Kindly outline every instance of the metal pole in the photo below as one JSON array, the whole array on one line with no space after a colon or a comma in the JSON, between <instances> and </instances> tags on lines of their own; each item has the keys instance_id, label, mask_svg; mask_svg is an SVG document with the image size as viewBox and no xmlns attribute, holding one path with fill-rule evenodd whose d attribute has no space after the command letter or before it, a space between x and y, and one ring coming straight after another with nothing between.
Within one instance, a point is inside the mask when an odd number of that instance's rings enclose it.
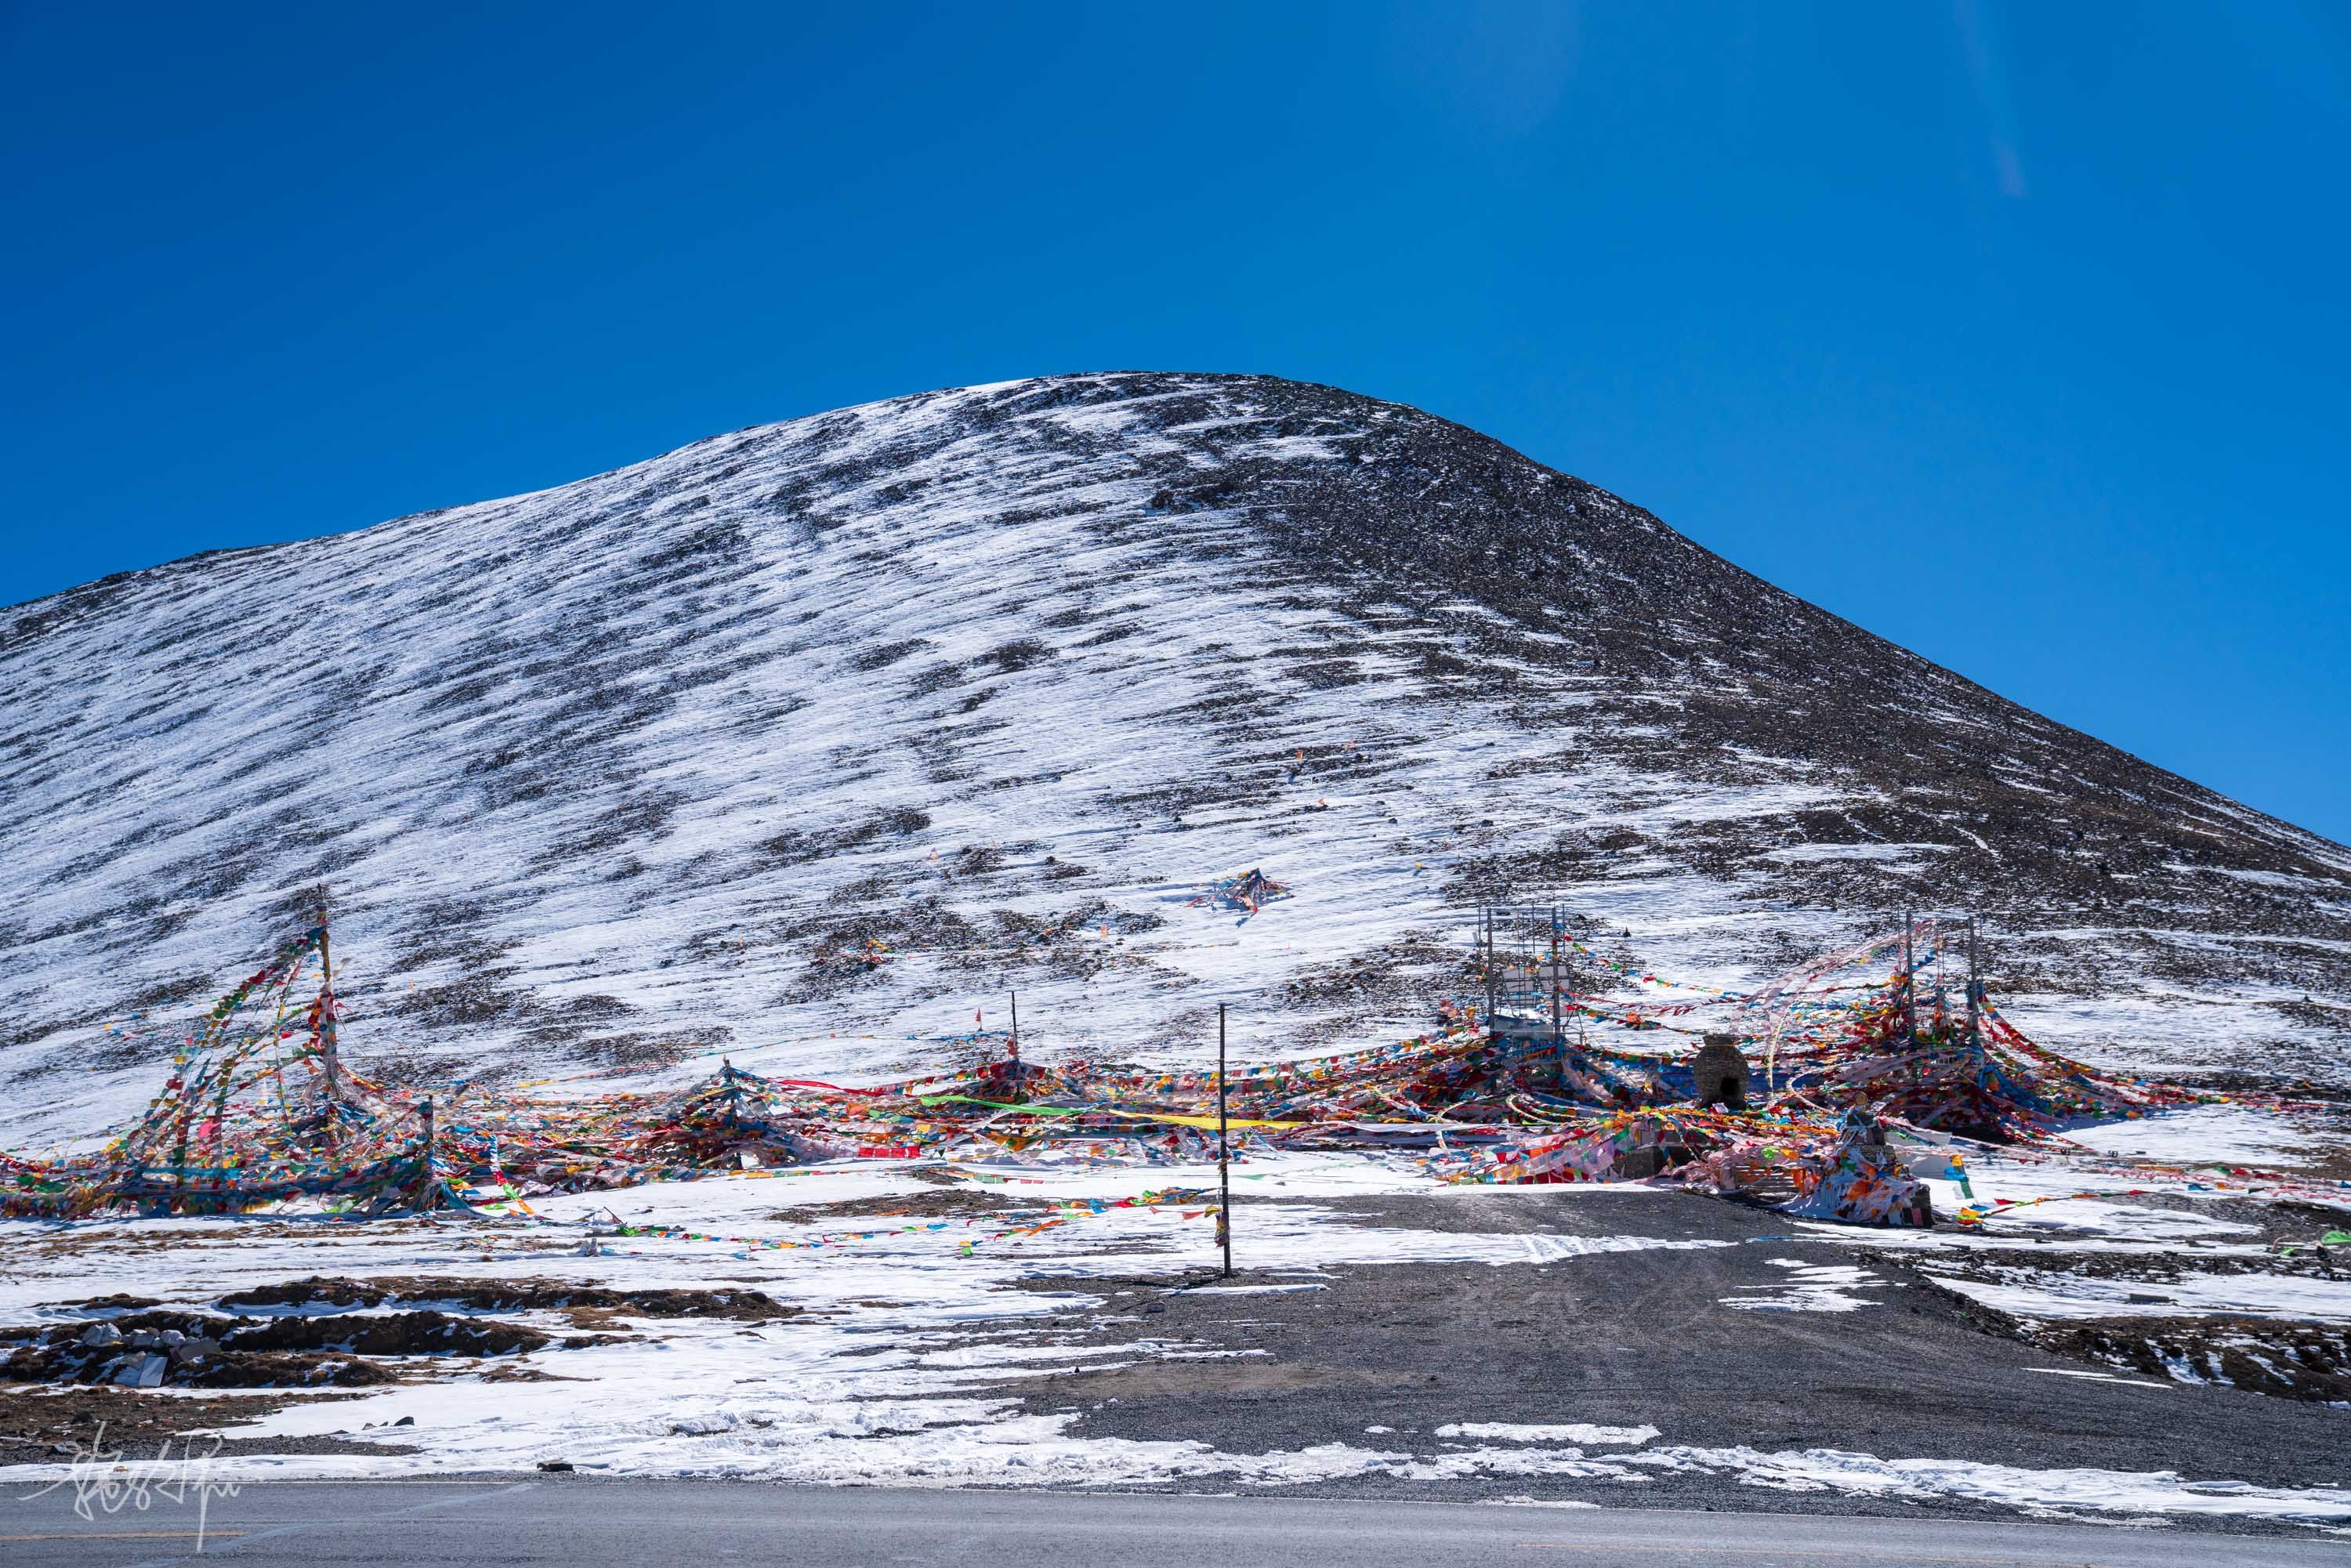
<instances>
[{"instance_id":1,"label":"metal pole","mask_svg":"<svg viewBox=\"0 0 2351 1568\"><path fill-rule=\"evenodd\" d=\"M1909 943L1909 933L1914 916L1909 910L1902 910L1902 1044L1912 1047L1918 1043L1918 976L1910 972L1914 958Z\"/></svg>"},{"instance_id":2,"label":"metal pole","mask_svg":"<svg viewBox=\"0 0 2351 1568\"><path fill-rule=\"evenodd\" d=\"M1565 949L1563 911L1555 904L1552 912L1551 963L1549 979L1551 997L1551 1019L1552 1038L1552 1075L1554 1087L1564 1082L1564 1046L1563 1005Z\"/></svg>"},{"instance_id":3,"label":"metal pole","mask_svg":"<svg viewBox=\"0 0 2351 1568\"><path fill-rule=\"evenodd\" d=\"M1939 919L1936 934L1936 1012L1938 1024L1948 1035L1951 1020L1948 986L1951 965L1947 959L1955 958L1957 955L1947 955L1947 945L1950 937L1956 934L1947 930Z\"/></svg>"},{"instance_id":4,"label":"metal pole","mask_svg":"<svg viewBox=\"0 0 2351 1568\"><path fill-rule=\"evenodd\" d=\"M1494 1033L1498 979L1496 973L1497 962L1497 946L1495 933L1495 913L1490 905L1482 905L1481 910L1481 936L1487 986L1487 1006L1485 1022L1489 1034Z\"/></svg>"},{"instance_id":5,"label":"metal pole","mask_svg":"<svg viewBox=\"0 0 2351 1568\"><path fill-rule=\"evenodd\" d=\"M1943 936L1939 918L1931 916L1936 927L1928 951L1919 954L1920 962L1933 961L1935 968L1928 1014L1930 1021L1940 1022L1945 1013L1942 957Z\"/></svg>"},{"instance_id":6,"label":"metal pole","mask_svg":"<svg viewBox=\"0 0 2351 1568\"><path fill-rule=\"evenodd\" d=\"M422 1210L429 1206L436 1176L435 1160L434 1103L429 1095L423 1103L421 1113L423 1124L423 1172L415 1207Z\"/></svg>"},{"instance_id":7,"label":"metal pole","mask_svg":"<svg viewBox=\"0 0 2351 1568\"><path fill-rule=\"evenodd\" d=\"M1971 912L1968 923L1968 949L1969 973L1967 991L1967 1028L1970 1049L1980 1049L1979 1000L1980 989L1976 917Z\"/></svg>"},{"instance_id":8,"label":"metal pole","mask_svg":"<svg viewBox=\"0 0 2351 1568\"><path fill-rule=\"evenodd\" d=\"M1564 1010L1564 998L1573 995L1573 937L1562 930L1560 983L1563 990L1562 1006ZM1562 1022L1561 1032L1563 1048L1564 1034Z\"/></svg>"},{"instance_id":9,"label":"metal pole","mask_svg":"<svg viewBox=\"0 0 2351 1568\"><path fill-rule=\"evenodd\" d=\"M1219 1049L1217 1080L1217 1112L1220 1200L1217 1233L1223 1257L1223 1277L1232 1276L1228 1120L1226 1022L1226 1006L1219 1003Z\"/></svg>"},{"instance_id":10,"label":"metal pole","mask_svg":"<svg viewBox=\"0 0 2351 1568\"><path fill-rule=\"evenodd\" d=\"M1563 984L1563 918L1554 906L1552 925L1551 957L1552 1021L1555 1053L1563 1044L1563 1035L1562 990Z\"/></svg>"},{"instance_id":11,"label":"metal pole","mask_svg":"<svg viewBox=\"0 0 2351 1568\"><path fill-rule=\"evenodd\" d=\"M231 1075L225 1071L221 1074L213 1123L214 1129L209 1163L213 1176L212 1186L215 1199L214 1207L225 1211L224 1197L226 1183L225 1142L226 1131L226 1109L231 1082Z\"/></svg>"}]
</instances>

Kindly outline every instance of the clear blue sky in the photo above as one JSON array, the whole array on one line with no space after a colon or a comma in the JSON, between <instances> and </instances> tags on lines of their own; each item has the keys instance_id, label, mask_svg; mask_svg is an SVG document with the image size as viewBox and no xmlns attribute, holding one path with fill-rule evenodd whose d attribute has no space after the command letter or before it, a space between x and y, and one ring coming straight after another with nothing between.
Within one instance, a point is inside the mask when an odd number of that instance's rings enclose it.
<instances>
[{"instance_id":1,"label":"clear blue sky","mask_svg":"<svg viewBox=\"0 0 2351 1568\"><path fill-rule=\"evenodd\" d=\"M938 386L1109 367L1251 371L1332 382L1445 413L1627 497L1740 564L2057 718L2332 837L2351 840L2351 450L2345 156L2351 152L2351 11L2339 5L1647 4L1058 7L0 5L0 287L6 300L0 602L208 548L295 538L569 480L726 429Z\"/></svg>"}]
</instances>

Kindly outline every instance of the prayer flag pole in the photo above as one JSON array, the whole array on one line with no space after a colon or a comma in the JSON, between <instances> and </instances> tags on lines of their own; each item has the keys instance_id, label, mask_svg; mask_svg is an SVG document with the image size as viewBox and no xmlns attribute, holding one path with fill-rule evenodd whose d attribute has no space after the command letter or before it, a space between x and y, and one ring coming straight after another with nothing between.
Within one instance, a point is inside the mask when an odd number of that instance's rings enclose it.
<instances>
[{"instance_id":1,"label":"prayer flag pole","mask_svg":"<svg viewBox=\"0 0 2351 1568\"><path fill-rule=\"evenodd\" d=\"M1220 1195L1217 1234L1223 1255L1223 1277L1230 1278L1233 1272L1231 1255L1227 1082L1226 1005L1219 1003L1217 1098L1218 1154Z\"/></svg>"}]
</instances>

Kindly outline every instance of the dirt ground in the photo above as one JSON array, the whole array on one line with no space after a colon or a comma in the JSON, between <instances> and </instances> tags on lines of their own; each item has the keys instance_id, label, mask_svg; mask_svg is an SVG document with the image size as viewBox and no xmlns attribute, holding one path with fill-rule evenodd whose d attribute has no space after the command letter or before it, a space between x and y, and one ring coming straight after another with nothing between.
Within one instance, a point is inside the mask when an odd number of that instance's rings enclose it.
<instances>
[{"instance_id":1,"label":"dirt ground","mask_svg":"<svg viewBox=\"0 0 2351 1568\"><path fill-rule=\"evenodd\" d=\"M2351 1486L2351 1411L2220 1388L2135 1385L2057 1374L2093 1369L2007 1337L1999 1323L1884 1254L1792 1236L1785 1217L1679 1192L1622 1189L1317 1201L1367 1223L1422 1229L1682 1237L1735 1242L1731 1247L1614 1253L1503 1267L1396 1264L1328 1271L1319 1291L1244 1295L1200 1292L1215 1278L1114 1281L1108 1306L1064 1315L1075 1343L1176 1341L1256 1354L1225 1359L1145 1360L1113 1370L1072 1369L1006 1384L1034 1410L1079 1413L1078 1436L1195 1439L1234 1453L1384 1443L1369 1427L1393 1428L1389 1446L1427 1448L1434 1427L1464 1421L1657 1427L1660 1444L1783 1449L1823 1448L2045 1469L2096 1468L2296 1487ZM2015 1516L2013 1510L1769 1490L1716 1477L1662 1475L1639 1484L1531 1476L1430 1483L1374 1478L1308 1486L1311 1493L1467 1498L1510 1493L1614 1505ZM1722 1300L1785 1287L1792 1273L1771 1260L1865 1267L1879 1281L1858 1293L1877 1304L1845 1312L1733 1311ZM1247 1207L1236 1208L1237 1256L1248 1259Z\"/></svg>"},{"instance_id":2,"label":"dirt ground","mask_svg":"<svg viewBox=\"0 0 2351 1568\"><path fill-rule=\"evenodd\" d=\"M354 1396L347 1395L286 1391L238 1395L169 1394L102 1385L0 1385L0 1464L68 1463L99 1448L135 1460L214 1452L216 1430L257 1419L291 1405ZM323 1436L311 1438L222 1439L217 1453L379 1453L414 1450Z\"/></svg>"}]
</instances>

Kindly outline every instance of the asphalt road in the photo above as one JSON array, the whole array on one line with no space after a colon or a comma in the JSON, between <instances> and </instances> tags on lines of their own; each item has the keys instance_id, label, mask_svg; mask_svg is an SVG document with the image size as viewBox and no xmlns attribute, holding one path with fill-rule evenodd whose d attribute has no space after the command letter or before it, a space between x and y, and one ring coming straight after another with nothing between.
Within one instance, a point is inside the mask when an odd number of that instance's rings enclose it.
<instances>
[{"instance_id":1,"label":"asphalt road","mask_svg":"<svg viewBox=\"0 0 2351 1568\"><path fill-rule=\"evenodd\" d=\"M0 1561L30 1568L143 1568L213 1561L298 1568L645 1564L956 1564L963 1568L1117 1563L1123 1568L1409 1564L1413 1568L1557 1563L1585 1568L1685 1562L1735 1568L1946 1564L2139 1568L2224 1563L2239 1568L2344 1563L2351 1554L2340 1541L2231 1537L2076 1525L1233 1497L810 1489L746 1484L549 1478L540 1481L259 1483L209 1500L203 1557L196 1556L197 1499L160 1497L80 1521L69 1487L37 1498L16 1486L0 1507Z\"/></svg>"}]
</instances>

